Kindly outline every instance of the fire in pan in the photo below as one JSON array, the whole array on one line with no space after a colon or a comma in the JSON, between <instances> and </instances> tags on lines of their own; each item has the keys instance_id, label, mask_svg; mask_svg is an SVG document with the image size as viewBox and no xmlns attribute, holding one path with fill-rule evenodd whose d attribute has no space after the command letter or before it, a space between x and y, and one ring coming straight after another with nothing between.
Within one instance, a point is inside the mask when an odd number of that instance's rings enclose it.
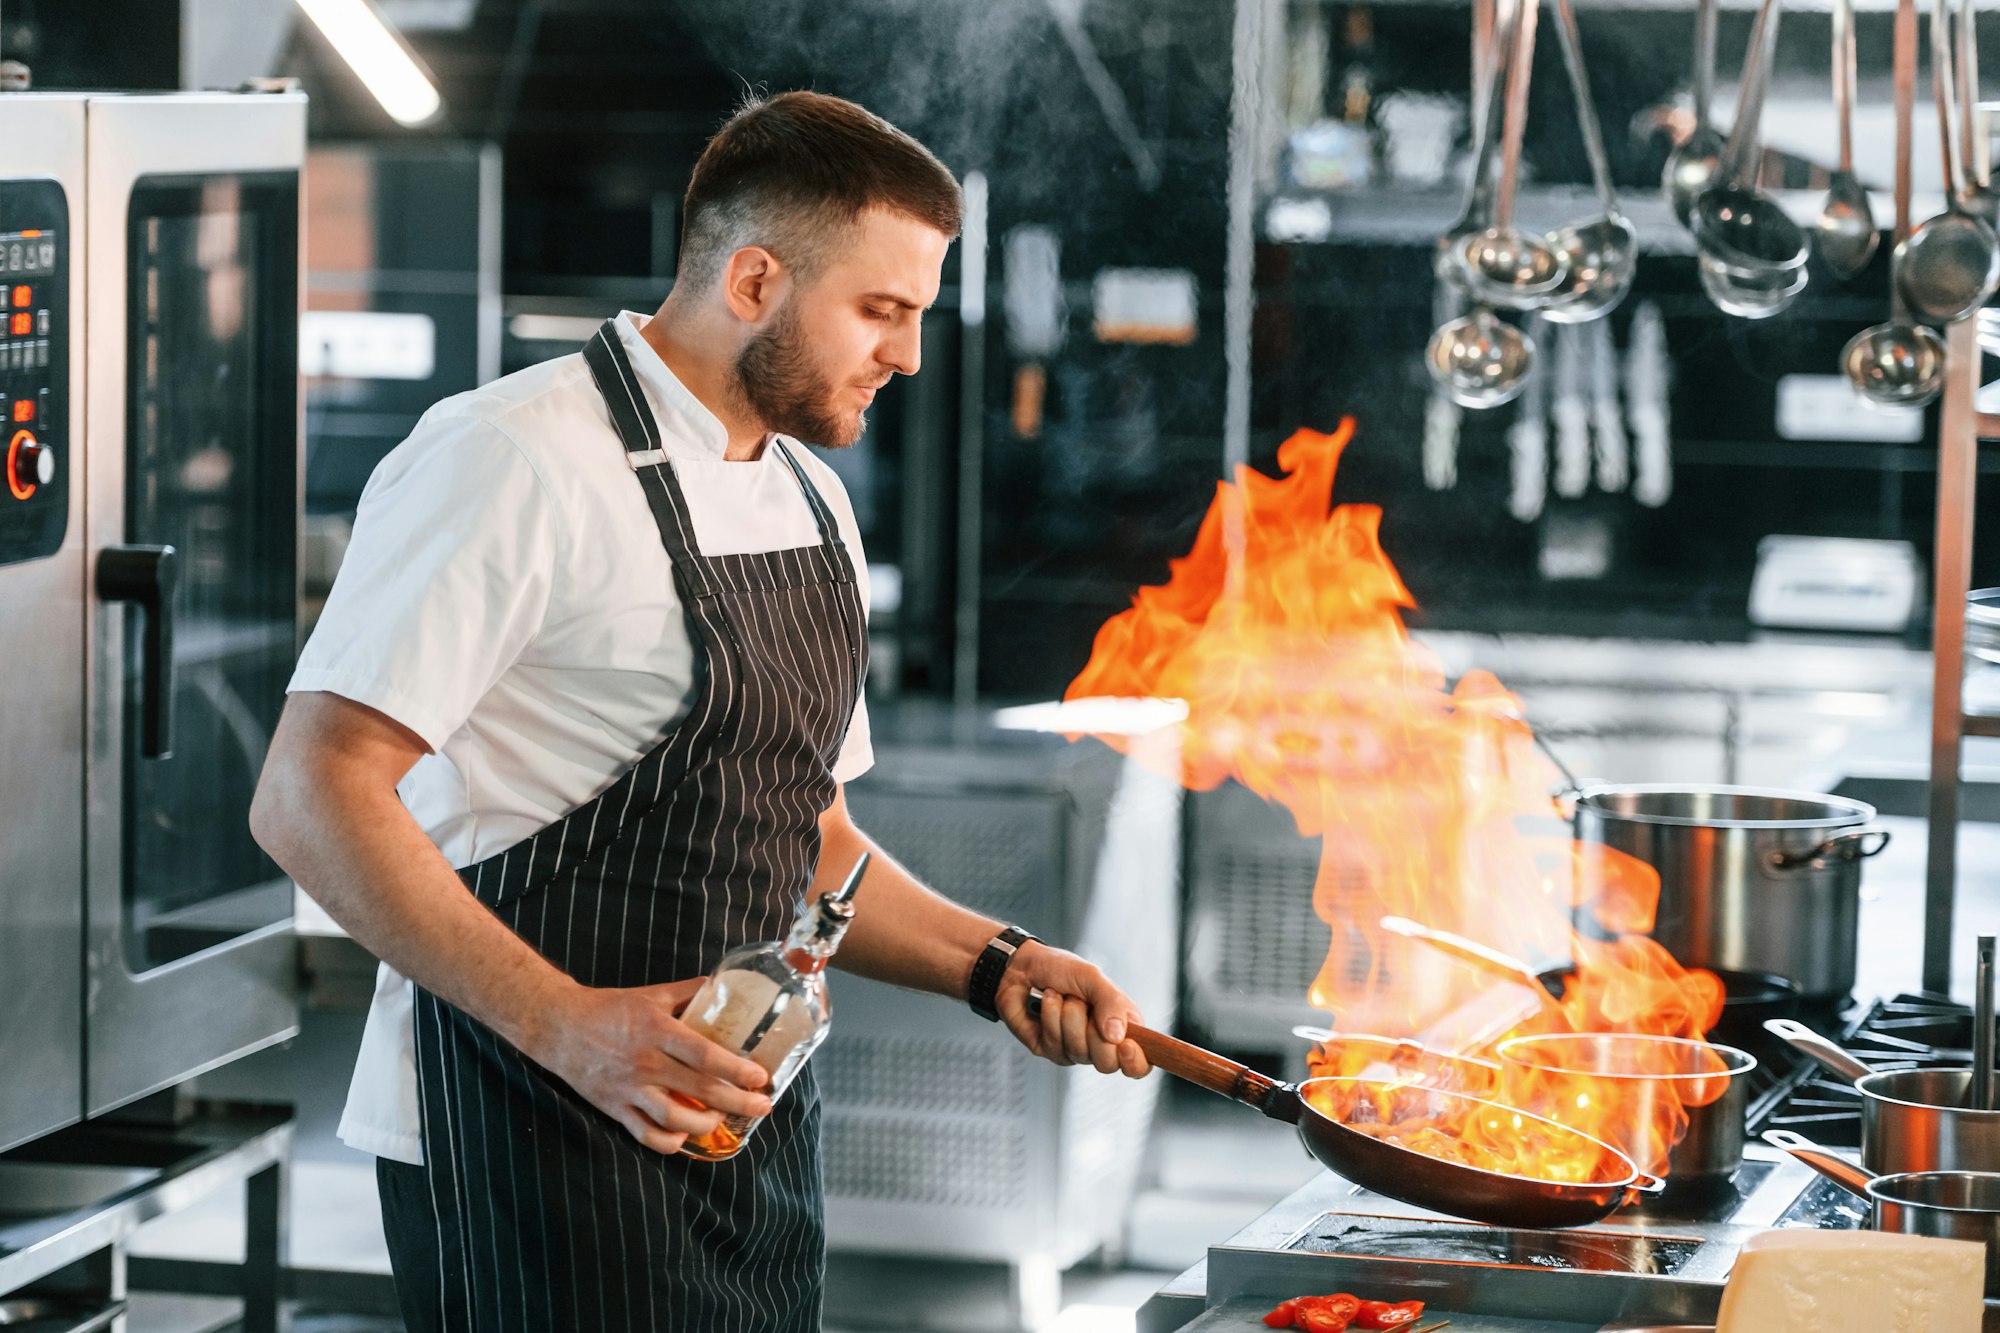
<instances>
[{"instance_id":1,"label":"fire in pan","mask_svg":"<svg viewBox=\"0 0 2000 1333\"><path fill-rule=\"evenodd\" d=\"M1294 1085L1272 1079L1232 1060L1135 1024L1128 1031L1155 1067L1296 1127L1307 1151L1331 1172L1372 1191L1432 1211L1501 1226L1545 1229L1585 1225L1602 1219L1634 1194L1657 1194L1664 1182L1639 1171L1629 1158L1608 1144L1548 1119L1477 1097L1404 1080L1325 1076ZM1039 996L1031 996L1030 1011L1038 1009Z\"/></svg>"}]
</instances>

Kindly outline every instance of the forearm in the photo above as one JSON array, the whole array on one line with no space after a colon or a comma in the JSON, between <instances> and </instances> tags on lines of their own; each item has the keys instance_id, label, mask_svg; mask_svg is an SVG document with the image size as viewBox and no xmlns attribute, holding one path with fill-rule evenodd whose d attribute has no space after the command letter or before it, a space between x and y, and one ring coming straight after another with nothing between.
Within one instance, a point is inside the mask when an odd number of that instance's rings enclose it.
<instances>
[{"instance_id":1,"label":"forearm","mask_svg":"<svg viewBox=\"0 0 2000 1333\"><path fill-rule=\"evenodd\" d=\"M252 816L257 836L280 866L357 942L409 979L481 1021L519 1049L539 1060L561 998L577 986L476 900L389 787L336 772L267 772Z\"/></svg>"},{"instance_id":2,"label":"forearm","mask_svg":"<svg viewBox=\"0 0 2000 1333\"><path fill-rule=\"evenodd\" d=\"M834 959L836 967L883 982L964 1000L973 962L1001 927L993 919L955 903L925 886L847 819L843 802L822 821L823 842L813 895L838 888L863 850L872 854L871 863L856 896L854 922Z\"/></svg>"}]
</instances>

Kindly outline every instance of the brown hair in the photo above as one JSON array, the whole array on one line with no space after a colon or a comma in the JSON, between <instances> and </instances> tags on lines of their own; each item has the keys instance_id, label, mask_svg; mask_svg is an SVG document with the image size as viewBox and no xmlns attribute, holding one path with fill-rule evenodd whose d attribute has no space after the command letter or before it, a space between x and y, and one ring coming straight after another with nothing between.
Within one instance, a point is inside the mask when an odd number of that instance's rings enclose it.
<instances>
[{"instance_id":1,"label":"brown hair","mask_svg":"<svg viewBox=\"0 0 2000 1333\"><path fill-rule=\"evenodd\" d=\"M748 99L710 140L696 164L686 193L677 282L710 283L733 252L746 245L762 245L807 281L822 268L832 244L869 207L885 207L917 219L949 237L958 234L962 211L961 191L949 170L916 139L852 102L825 94L794 91Z\"/></svg>"}]
</instances>

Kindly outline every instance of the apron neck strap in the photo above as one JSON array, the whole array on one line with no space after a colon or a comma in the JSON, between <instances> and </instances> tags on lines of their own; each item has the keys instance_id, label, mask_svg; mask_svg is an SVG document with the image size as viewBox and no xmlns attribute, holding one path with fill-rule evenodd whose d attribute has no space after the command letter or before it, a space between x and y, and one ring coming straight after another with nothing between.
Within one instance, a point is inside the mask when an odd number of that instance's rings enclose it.
<instances>
[{"instance_id":1,"label":"apron neck strap","mask_svg":"<svg viewBox=\"0 0 2000 1333\"><path fill-rule=\"evenodd\" d=\"M622 344L614 317L606 320L582 350L586 364L609 410L611 421L626 451L628 463L638 475L666 549L678 575L689 583L692 596L706 596L710 589L703 568L686 499L674 469L669 464L657 423Z\"/></svg>"},{"instance_id":2,"label":"apron neck strap","mask_svg":"<svg viewBox=\"0 0 2000 1333\"><path fill-rule=\"evenodd\" d=\"M791 448L783 442L774 438L771 443L790 468L802 491L813 514L823 545L836 548L844 547L833 513L820 492L814 485Z\"/></svg>"}]
</instances>

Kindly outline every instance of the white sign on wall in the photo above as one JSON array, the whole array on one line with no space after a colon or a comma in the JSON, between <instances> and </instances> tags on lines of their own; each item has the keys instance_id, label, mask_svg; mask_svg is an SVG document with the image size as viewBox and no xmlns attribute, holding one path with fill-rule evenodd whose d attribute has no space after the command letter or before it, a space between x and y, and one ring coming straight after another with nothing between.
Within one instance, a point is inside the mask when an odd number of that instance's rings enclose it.
<instances>
[{"instance_id":1,"label":"white sign on wall","mask_svg":"<svg viewBox=\"0 0 2000 1333\"><path fill-rule=\"evenodd\" d=\"M299 351L300 373L307 376L364 379L427 380L434 374L436 333L434 319L424 314L344 311L306 311L301 317Z\"/></svg>"}]
</instances>

